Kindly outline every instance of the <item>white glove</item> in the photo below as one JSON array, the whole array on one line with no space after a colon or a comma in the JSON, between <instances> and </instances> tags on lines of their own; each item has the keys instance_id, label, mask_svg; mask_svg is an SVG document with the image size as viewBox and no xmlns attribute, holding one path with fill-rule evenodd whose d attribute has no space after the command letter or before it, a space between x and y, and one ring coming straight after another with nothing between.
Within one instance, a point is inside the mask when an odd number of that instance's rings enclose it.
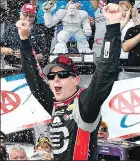
<instances>
[{"instance_id":1,"label":"white glove","mask_svg":"<svg viewBox=\"0 0 140 161\"><path fill-rule=\"evenodd\" d=\"M53 0L47 0L44 4L43 2L42 9L45 13L47 12L51 12L53 9L55 5L55 1Z\"/></svg>"}]
</instances>

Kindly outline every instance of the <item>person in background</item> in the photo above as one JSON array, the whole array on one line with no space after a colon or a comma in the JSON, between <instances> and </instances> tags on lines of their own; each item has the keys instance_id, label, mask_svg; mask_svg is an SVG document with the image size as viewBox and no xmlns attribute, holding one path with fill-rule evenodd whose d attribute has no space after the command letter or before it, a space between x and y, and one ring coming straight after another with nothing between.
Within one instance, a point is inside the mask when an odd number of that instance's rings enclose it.
<instances>
[{"instance_id":1,"label":"person in background","mask_svg":"<svg viewBox=\"0 0 140 161\"><path fill-rule=\"evenodd\" d=\"M9 159L12 160L28 160L25 149L21 146L20 145L16 145L12 147L9 153Z\"/></svg>"},{"instance_id":2,"label":"person in background","mask_svg":"<svg viewBox=\"0 0 140 161\"><path fill-rule=\"evenodd\" d=\"M15 0L8 0L7 3L6 9L5 24L6 28L10 25L15 23L19 18L19 14L20 10L24 3L29 3L29 0L17 0L19 1Z\"/></svg>"},{"instance_id":3,"label":"person in background","mask_svg":"<svg viewBox=\"0 0 140 161\"><path fill-rule=\"evenodd\" d=\"M129 52L128 59L128 65L131 66L140 66L140 2L137 7L136 16L137 14L136 19L137 26L136 24L136 26L129 29L128 30L125 36L122 47L125 52Z\"/></svg>"},{"instance_id":4,"label":"person in background","mask_svg":"<svg viewBox=\"0 0 140 161\"><path fill-rule=\"evenodd\" d=\"M105 140L107 140L109 136L108 127L108 125L103 121L102 121L99 128L98 133L98 139Z\"/></svg>"},{"instance_id":5,"label":"person in background","mask_svg":"<svg viewBox=\"0 0 140 161\"><path fill-rule=\"evenodd\" d=\"M120 7L121 7L123 12L121 20L121 31L123 31L124 27L125 29L127 25L129 27L130 26L131 28L132 24L134 27L134 23L132 17L132 13L133 15L132 10L133 7L129 0L128 1L124 0L121 0L119 3Z\"/></svg>"},{"instance_id":6,"label":"person in background","mask_svg":"<svg viewBox=\"0 0 140 161\"><path fill-rule=\"evenodd\" d=\"M0 146L4 147L5 149L6 147L6 136L4 132L0 131Z\"/></svg>"},{"instance_id":7,"label":"person in background","mask_svg":"<svg viewBox=\"0 0 140 161\"><path fill-rule=\"evenodd\" d=\"M119 4L122 9L123 12L121 20L121 40L123 43L124 37L128 29L134 26L135 26L134 22L132 18L132 14L133 16L135 15L131 12L133 11L134 13L134 9L132 9L132 5L129 1L129 0L128 1L124 0L123 1L121 0ZM122 48L121 48L120 63L120 65L125 66L129 65L127 64L128 62L128 52L124 52Z\"/></svg>"},{"instance_id":8,"label":"person in background","mask_svg":"<svg viewBox=\"0 0 140 161\"><path fill-rule=\"evenodd\" d=\"M0 3L0 24L4 23L5 21L5 19L7 14L6 10L7 12L6 8L6 4L4 2L3 4L1 0Z\"/></svg>"},{"instance_id":9,"label":"person in background","mask_svg":"<svg viewBox=\"0 0 140 161\"><path fill-rule=\"evenodd\" d=\"M42 158L46 160L52 160L53 158L52 148L52 144L48 138L49 137L42 137L38 138L38 139L35 145L34 150L35 153L30 157L30 161L31 160L36 158L37 159L41 158L42 160Z\"/></svg>"},{"instance_id":10,"label":"person in background","mask_svg":"<svg viewBox=\"0 0 140 161\"><path fill-rule=\"evenodd\" d=\"M48 138L49 137L41 137L40 139L39 137L35 145L35 151L40 150L44 150L50 153L52 152L52 144Z\"/></svg>"},{"instance_id":11,"label":"person in background","mask_svg":"<svg viewBox=\"0 0 140 161\"><path fill-rule=\"evenodd\" d=\"M42 6L44 2L45 4L46 0L30 0L30 3L36 8L37 12L36 19L37 17L36 27L42 32L45 37L47 37L47 43L46 45L48 50L44 52L48 52L49 54L51 46L51 42L54 36L54 27L50 28L47 28L44 23L44 13L42 9ZM41 46L44 47L44 45ZM46 43L45 41L44 43Z\"/></svg>"},{"instance_id":12,"label":"person in background","mask_svg":"<svg viewBox=\"0 0 140 161\"><path fill-rule=\"evenodd\" d=\"M6 150L7 149L2 146L0 146L0 161L4 161L9 160L9 156Z\"/></svg>"},{"instance_id":13,"label":"person in background","mask_svg":"<svg viewBox=\"0 0 140 161\"><path fill-rule=\"evenodd\" d=\"M7 27L9 28L6 28L1 38L1 46L4 47L5 47L4 50L3 54L7 54L6 55L4 58L4 60L5 60L7 64L11 65L11 64L16 66L20 64L21 64L21 59L19 57L15 56L15 54L19 54L20 55L19 49L20 47L20 39L18 33L18 31L16 27L15 23L12 24ZM28 7L27 8L28 4L24 4L20 12L20 16L19 14L20 19L24 20L26 19L30 24L30 26L32 26L35 19L35 15L36 11L35 10L32 6ZM9 52L9 56L8 54L7 52ZM7 53L4 53L5 52Z\"/></svg>"},{"instance_id":14,"label":"person in background","mask_svg":"<svg viewBox=\"0 0 140 161\"><path fill-rule=\"evenodd\" d=\"M32 46L36 53L36 57L38 61L42 63L45 56L47 59L49 50L48 47L48 38L44 33L39 27L40 26L36 26L35 22L36 14L36 9L29 3L25 3L22 7L20 13L19 18L20 16L20 20L27 20L30 24L31 30L30 34L30 38ZM10 65L17 66L21 64L20 51L19 52L20 44L20 40L17 29L16 24L11 24L4 32L1 38L1 45L3 52L1 50L1 53L5 54L4 60Z\"/></svg>"},{"instance_id":15,"label":"person in background","mask_svg":"<svg viewBox=\"0 0 140 161\"><path fill-rule=\"evenodd\" d=\"M9 156L7 152L6 145L6 136L4 132L0 131L0 160L3 161L8 160Z\"/></svg>"},{"instance_id":16,"label":"person in background","mask_svg":"<svg viewBox=\"0 0 140 161\"><path fill-rule=\"evenodd\" d=\"M118 5L114 4L109 4L103 8L104 15L108 21L107 30L105 36L101 55L99 60L95 71L90 84L87 89L82 89L79 87L80 81L80 77L77 68L72 59L64 55L61 55L57 57L47 65L44 67L42 75L44 75L43 79L36 67L37 63L32 53L32 48L29 39L29 35L30 29L29 25L27 21L18 21L17 24L19 34L21 41L21 49L23 68L24 73L29 86L33 94L46 110L52 117L51 125L50 130L50 138L53 145L53 150L54 160L70 160L68 161L77 160L83 160L94 161L98 160L97 149L97 139L98 127L100 123L101 118L101 114L100 110L101 106L108 96L110 92L115 81L117 80L119 71L119 65L118 63L120 54L121 46L120 35L121 37L120 28L120 21L122 14L122 10Z\"/></svg>"}]
</instances>

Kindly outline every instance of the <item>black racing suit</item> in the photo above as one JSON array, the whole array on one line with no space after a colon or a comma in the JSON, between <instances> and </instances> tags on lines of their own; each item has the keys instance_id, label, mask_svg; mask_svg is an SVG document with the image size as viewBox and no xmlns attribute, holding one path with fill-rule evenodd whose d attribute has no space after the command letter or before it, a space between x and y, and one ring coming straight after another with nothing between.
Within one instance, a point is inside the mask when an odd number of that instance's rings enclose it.
<instances>
[{"instance_id":1,"label":"black racing suit","mask_svg":"<svg viewBox=\"0 0 140 161\"><path fill-rule=\"evenodd\" d=\"M52 119L50 135L54 148L53 152L55 160L66 160L70 161L75 160L96 160L96 158L92 159L95 154L94 148L97 144L97 128L101 119L100 109L102 104L108 96L112 88L114 81L117 80L119 69L118 67L121 48L121 41L120 24L113 24L107 26L107 30L104 41L101 55L96 68L95 72L93 76L90 84L88 88L84 90L80 89L72 96L68 99L63 102L55 102L53 95L49 87L43 80L39 75L39 73L36 67L36 61L32 53L32 49L30 45L29 40L21 40L21 48L23 68L28 83L31 90L33 94L46 110L50 114L52 115Z\"/></svg>"}]
</instances>

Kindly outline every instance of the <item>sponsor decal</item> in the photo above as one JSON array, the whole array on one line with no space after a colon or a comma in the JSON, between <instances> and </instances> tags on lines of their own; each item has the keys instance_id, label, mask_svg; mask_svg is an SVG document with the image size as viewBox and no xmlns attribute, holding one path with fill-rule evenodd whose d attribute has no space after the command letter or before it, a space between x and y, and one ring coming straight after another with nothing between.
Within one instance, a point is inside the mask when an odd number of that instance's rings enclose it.
<instances>
[{"instance_id":1,"label":"sponsor decal","mask_svg":"<svg viewBox=\"0 0 140 161\"><path fill-rule=\"evenodd\" d=\"M140 88L136 89L134 89L126 91L123 92L118 94L111 99L109 103L110 108L114 111L121 114L140 114Z\"/></svg>"},{"instance_id":2,"label":"sponsor decal","mask_svg":"<svg viewBox=\"0 0 140 161\"><path fill-rule=\"evenodd\" d=\"M20 104L21 100L19 96L15 93L8 91L6 91L2 90L1 93L1 104L0 102L1 106L1 115L6 114L15 110L16 108L17 110L17 108Z\"/></svg>"},{"instance_id":3,"label":"sponsor decal","mask_svg":"<svg viewBox=\"0 0 140 161\"><path fill-rule=\"evenodd\" d=\"M109 58L110 48L110 42L105 42L104 53L104 58Z\"/></svg>"},{"instance_id":4,"label":"sponsor decal","mask_svg":"<svg viewBox=\"0 0 140 161\"><path fill-rule=\"evenodd\" d=\"M95 40L96 44L101 45L102 45L103 41L103 38L98 38Z\"/></svg>"},{"instance_id":5,"label":"sponsor decal","mask_svg":"<svg viewBox=\"0 0 140 161\"><path fill-rule=\"evenodd\" d=\"M72 104L68 106L67 111L69 111L73 110L73 109L75 105L73 104Z\"/></svg>"},{"instance_id":6,"label":"sponsor decal","mask_svg":"<svg viewBox=\"0 0 140 161\"><path fill-rule=\"evenodd\" d=\"M124 115L120 123L120 126L123 128L128 128L136 125L140 123L140 121L136 122L133 122L133 119L131 124L129 123L128 125L127 120L130 115L136 115L140 114L140 88L136 89L132 89L127 91L125 91L116 95L110 100L109 105L110 108L117 113L124 114Z\"/></svg>"}]
</instances>

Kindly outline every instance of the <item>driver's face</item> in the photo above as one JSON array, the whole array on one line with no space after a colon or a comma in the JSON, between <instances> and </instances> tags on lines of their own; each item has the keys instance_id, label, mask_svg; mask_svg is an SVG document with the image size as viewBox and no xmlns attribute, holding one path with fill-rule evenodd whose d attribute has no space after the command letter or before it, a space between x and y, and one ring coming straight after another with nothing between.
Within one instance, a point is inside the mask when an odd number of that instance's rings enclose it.
<instances>
[{"instance_id":1,"label":"driver's face","mask_svg":"<svg viewBox=\"0 0 140 161\"><path fill-rule=\"evenodd\" d=\"M62 79L57 76L59 75L56 75L54 79L49 81L50 85L50 87L54 95L56 100L62 102L67 99L71 97L77 90L77 86L80 82L80 78L78 76L76 77L70 76L67 78ZM52 72L66 71L65 70L65 69L59 66L56 66L52 68L51 71Z\"/></svg>"}]
</instances>

